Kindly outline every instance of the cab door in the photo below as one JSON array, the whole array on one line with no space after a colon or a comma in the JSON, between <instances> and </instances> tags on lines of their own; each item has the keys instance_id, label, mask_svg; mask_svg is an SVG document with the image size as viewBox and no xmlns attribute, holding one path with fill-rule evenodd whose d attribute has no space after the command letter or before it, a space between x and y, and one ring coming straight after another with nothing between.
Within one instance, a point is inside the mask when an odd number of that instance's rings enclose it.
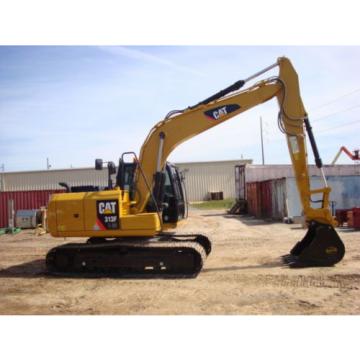
<instances>
[{"instance_id":1,"label":"cab door","mask_svg":"<svg viewBox=\"0 0 360 360\"><path fill-rule=\"evenodd\" d=\"M166 164L166 174L164 188L164 202L166 205L163 210L163 223L175 223L185 218L186 209L186 205L184 197L183 184L178 170L175 166L171 164Z\"/></svg>"}]
</instances>

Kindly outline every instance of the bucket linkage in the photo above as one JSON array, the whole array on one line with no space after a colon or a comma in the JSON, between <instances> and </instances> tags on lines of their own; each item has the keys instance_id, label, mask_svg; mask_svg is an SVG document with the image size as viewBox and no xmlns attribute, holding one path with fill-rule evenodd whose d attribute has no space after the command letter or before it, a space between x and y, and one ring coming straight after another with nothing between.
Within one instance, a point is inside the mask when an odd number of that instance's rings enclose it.
<instances>
[{"instance_id":1,"label":"bucket linkage","mask_svg":"<svg viewBox=\"0 0 360 360\"><path fill-rule=\"evenodd\" d=\"M330 225L312 221L304 238L293 247L289 254L283 256L282 258L285 264L291 267L316 267L314 266L325 267L332 266L341 261L345 253L345 246L334 228Z\"/></svg>"}]
</instances>

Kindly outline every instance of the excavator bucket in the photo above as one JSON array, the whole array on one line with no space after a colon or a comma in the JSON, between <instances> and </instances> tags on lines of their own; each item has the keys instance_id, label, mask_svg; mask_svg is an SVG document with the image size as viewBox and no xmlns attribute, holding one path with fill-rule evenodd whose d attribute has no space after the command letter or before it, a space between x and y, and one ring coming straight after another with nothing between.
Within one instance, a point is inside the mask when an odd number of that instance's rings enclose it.
<instances>
[{"instance_id":1,"label":"excavator bucket","mask_svg":"<svg viewBox=\"0 0 360 360\"><path fill-rule=\"evenodd\" d=\"M283 260L289 267L308 267L321 266L323 267L332 266L341 261L345 253L345 247L343 243L335 230L331 225L323 224L313 221L309 226L308 230L304 238L294 246L288 255L283 256Z\"/></svg>"}]
</instances>

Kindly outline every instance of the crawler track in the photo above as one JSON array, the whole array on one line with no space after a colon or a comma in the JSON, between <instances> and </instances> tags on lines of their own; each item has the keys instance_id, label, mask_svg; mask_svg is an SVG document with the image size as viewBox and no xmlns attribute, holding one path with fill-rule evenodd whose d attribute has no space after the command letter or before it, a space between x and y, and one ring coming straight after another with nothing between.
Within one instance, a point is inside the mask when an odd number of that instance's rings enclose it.
<instances>
[{"instance_id":1,"label":"crawler track","mask_svg":"<svg viewBox=\"0 0 360 360\"><path fill-rule=\"evenodd\" d=\"M48 253L46 259L46 266L49 273L54 275L84 277L99 277L106 276L136 278L158 277L163 278L189 278L196 277L202 268L206 257L211 251L211 243L206 237L198 235L185 235L175 236L163 235L152 239L137 238L133 239L117 239L109 240L98 238L90 238L87 243L70 243L51 249Z\"/></svg>"}]
</instances>

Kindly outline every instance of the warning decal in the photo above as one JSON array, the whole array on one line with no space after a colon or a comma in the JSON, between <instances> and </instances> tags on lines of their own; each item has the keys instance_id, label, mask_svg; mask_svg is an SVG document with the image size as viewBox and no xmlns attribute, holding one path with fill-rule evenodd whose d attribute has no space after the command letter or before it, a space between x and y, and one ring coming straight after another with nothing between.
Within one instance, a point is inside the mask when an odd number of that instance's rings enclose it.
<instances>
[{"instance_id":1,"label":"warning decal","mask_svg":"<svg viewBox=\"0 0 360 360\"><path fill-rule=\"evenodd\" d=\"M96 224L95 228L99 230L110 230L119 229L119 211L118 200L99 200L96 202L97 210L97 217Z\"/></svg>"}]
</instances>

